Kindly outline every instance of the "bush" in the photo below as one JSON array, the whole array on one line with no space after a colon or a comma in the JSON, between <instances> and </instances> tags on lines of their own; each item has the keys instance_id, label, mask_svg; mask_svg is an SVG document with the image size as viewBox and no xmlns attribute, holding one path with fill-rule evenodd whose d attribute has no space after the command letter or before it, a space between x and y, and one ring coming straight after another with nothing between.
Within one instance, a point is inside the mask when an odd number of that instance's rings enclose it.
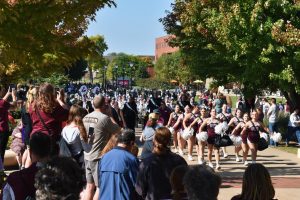
<instances>
[{"instance_id":1,"label":"bush","mask_svg":"<svg viewBox=\"0 0 300 200\"><path fill-rule=\"evenodd\" d=\"M154 79L152 78L148 78L150 79L138 79L136 82L136 84L138 87L150 89L170 89L175 88L175 86L167 82L162 81L154 78Z\"/></svg>"}]
</instances>

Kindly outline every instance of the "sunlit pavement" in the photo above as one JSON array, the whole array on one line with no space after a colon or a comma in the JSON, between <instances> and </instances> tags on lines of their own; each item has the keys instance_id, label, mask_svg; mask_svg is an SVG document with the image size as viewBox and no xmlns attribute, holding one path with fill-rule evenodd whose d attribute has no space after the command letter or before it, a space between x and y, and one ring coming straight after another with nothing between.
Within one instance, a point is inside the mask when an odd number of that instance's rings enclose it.
<instances>
[{"instance_id":1,"label":"sunlit pavement","mask_svg":"<svg viewBox=\"0 0 300 200\"><path fill-rule=\"evenodd\" d=\"M279 199L300 200L300 159L294 154L289 153L279 150L275 148L270 148L258 152L257 163L262 163L269 171L271 175L273 184L275 188L276 193L275 198ZM246 167L240 162L238 164L235 160L234 151L234 147L226 147L229 158L223 158L221 155L221 170L217 171L222 177L222 184L218 200L230 200L232 196L240 193L242 185L242 177ZM189 165L197 165L197 157L196 150L194 147L193 157L194 161L188 161L187 156L187 149L185 149L185 154L183 157L185 158ZM136 128L136 136L137 141L141 133L141 128ZM248 160L249 164L251 159L249 155ZM141 147L140 150L141 153Z\"/></svg>"}]
</instances>

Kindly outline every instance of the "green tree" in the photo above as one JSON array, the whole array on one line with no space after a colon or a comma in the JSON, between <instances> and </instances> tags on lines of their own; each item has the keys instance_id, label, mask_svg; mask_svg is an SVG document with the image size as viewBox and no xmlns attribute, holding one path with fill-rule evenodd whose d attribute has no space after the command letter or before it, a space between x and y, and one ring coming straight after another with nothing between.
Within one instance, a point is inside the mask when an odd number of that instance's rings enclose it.
<instances>
[{"instance_id":1,"label":"green tree","mask_svg":"<svg viewBox=\"0 0 300 200\"><path fill-rule=\"evenodd\" d=\"M80 80L85 74L86 72L87 67L88 69L88 64L86 60L82 59L81 59L79 60L78 60L74 63L70 66L72 67L66 67L65 71L65 75L69 77L68 78L74 81Z\"/></svg>"},{"instance_id":2,"label":"green tree","mask_svg":"<svg viewBox=\"0 0 300 200\"><path fill-rule=\"evenodd\" d=\"M18 0L12 1L0 0L0 7L0 75L2 83L7 83L8 80L15 80L38 76L44 76L52 73L72 63L81 57L85 57L92 42L84 35L90 21L95 20L95 12L105 6L111 6L115 5L113 0L85 1L87 0L62 0L56 1L34 0Z\"/></svg>"},{"instance_id":3,"label":"green tree","mask_svg":"<svg viewBox=\"0 0 300 200\"><path fill-rule=\"evenodd\" d=\"M88 68L91 82L93 82L93 71L95 70L99 72L97 73L103 74L104 68L108 63L106 59L105 59L103 55L104 53L107 49L108 48L104 40L104 37L99 35L95 35L95 36L88 37L92 44L88 50L87 60L88 64Z\"/></svg>"},{"instance_id":4,"label":"green tree","mask_svg":"<svg viewBox=\"0 0 300 200\"><path fill-rule=\"evenodd\" d=\"M253 96L265 89L275 90L280 89L293 106L299 105L300 99L299 91L300 71L299 49L300 41L300 21L299 16L300 8L295 1L289 0L209 0L176 0L171 11L161 20L167 32L176 36L169 44L179 46L183 54L186 64L191 68L193 72L204 78L212 77L221 84L225 84L229 82L235 81L244 85L243 91L246 96Z\"/></svg>"},{"instance_id":5,"label":"green tree","mask_svg":"<svg viewBox=\"0 0 300 200\"><path fill-rule=\"evenodd\" d=\"M113 79L113 76L118 75L118 77L123 77L123 75L129 77L134 78L132 79L148 78L149 76L147 72L147 67L149 67L153 66L152 62L149 58L125 54L126 53L121 53L117 54L112 54L113 58L111 61L108 66L107 74L110 79Z\"/></svg>"},{"instance_id":6,"label":"green tree","mask_svg":"<svg viewBox=\"0 0 300 200\"><path fill-rule=\"evenodd\" d=\"M156 78L163 81L168 82L172 81L170 80L175 80L179 82L179 83L186 84L193 80L195 77L190 69L185 63L185 61L182 56L181 52L178 51L171 54L165 54L160 57L157 61L155 65Z\"/></svg>"}]
</instances>

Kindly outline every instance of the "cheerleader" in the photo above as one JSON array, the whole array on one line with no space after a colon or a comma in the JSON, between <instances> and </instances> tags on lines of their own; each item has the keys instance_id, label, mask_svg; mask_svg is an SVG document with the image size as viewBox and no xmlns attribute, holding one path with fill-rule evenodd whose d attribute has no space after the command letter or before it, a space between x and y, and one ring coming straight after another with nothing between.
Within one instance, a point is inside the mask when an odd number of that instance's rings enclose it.
<instances>
[{"instance_id":1,"label":"cheerleader","mask_svg":"<svg viewBox=\"0 0 300 200\"><path fill-rule=\"evenodd\" d=\"M237 136L241 136L241 132L243 129L245 125L250 119L248 113L244 113L243 118L243 120L236 126L232 132L232 135ZM249 148L248 144L247 143L247 134L244 134L242 137L242 142L241 147L243 151L243 161L242 161L245 166L249 165L248 164L247 159ZM235 147L236 157L236 161L239 162L239 156L238 158L239 148L237 147ZM238 115L238 110L237 113Z\"/></svg>"},{"instance_id":2,"label":"cheerleader","mask_svg":"<svg viewBox=\"0 0 300 200\"><path fill-rule=\"evenodd\" d=\"M204 120L204 121L200 127L200 132L205 131L207 130L208 136L207 142L208 146L208 162L209 160L208 166L212 168L213 168L212 159L212 151L214 150L215 157L216 161L216 168L217 170L221 169L219 162L220 158L219 152L219 148L217 148L214 146L216 133L215 132L215 126L217 126L220 122L216 117L216 110L214 109L212 109L210 113L210 117Z\"/></svg>"},{"instance_id":3,"label":"cheerleader","mask_svg":"<svg viewBox=\"0 0 300 200\"><path fill-rule=\"evenodd\" d=\"M221 113L218 114L217 117L220 121L220 122L224 122L224 121L228 124L231 119L232 115L231 113L227 113L227 104L223 104L222 106L222 110ZM221 148L223 152L223 157L226 158L228 157L228 155L225 147L221 147Z\"/></svg>"},{"instance_id":4,"label":"cheerleader","mask_svg":"<svg viewBox=\"0 0 300 200\"><path fill-rule=\"evenodd\" d=\"M241 122L243 122L242 115L242 111L239 109L237 109L236 112L236 116L232 118L231 119L228 124L230 132L232 133L235 127L237 127L237 125ZM235 152L236 158L236 162L239 162L240 161L239 157L239 153L242 148L241 146L235 146Z\"/></svg>"},{"instance_id":5,"label":"cheerleader","mask_svg":"<svg viewBox=\"0 0 300 200\"><path fill-rule=\"evenodd\" d=\"M191 109L189 105L186 105L184 108L185 112L180 115L177 121L174 126L173 125L174 130L178 130L179 133L181 133L183 130L183 121L186 115L190 113L191 113ZM183 149L185 148L185 145L186 141L185 140L181 138L181 134L179 134L177 134L178 146L179 148L178 149L179 153L181 156L185 154L184 153Z\"/></svg>"},{"instance_id":6,"label":"cheerleader","mask_svg":"<svg viewBox=\"0 0 300 200\"><path fill-rule=\"evenodd\" d=\"M204 156L204 150L206 143L206 141L202 141L196 140L196 142L197 146L196 147L198 146L197 150L198 158L198 163L201 164L205 163ZM196 124L197 124L199 132L200 134L200 128L204 121L206 117L206 110L205 108L201 108L200 112L200 116L198 116L190 126L191 127L192 127Z\"/></svg>"},{"instance_id":7,"label":"cheerleader","mask_svg":"<svg viewBox=\"0 0 300 200\"><path fill-rule=\"evenodd\" d=\"M251 114L251 120L246 123L241 133L242 137L246 134L248 134L247 137L247 143L250 149L251 153L252 163L256 163L257 152L258 144L260 138L260 134L259 132L260 130L264 130L265 132L269 133L269 132L263 124L259 120L258 112L254 111Z\"/></svg>"},{"instance_id":8,"label":"cheerleader","mask_svg":"<svg viewBox=\"0 0 300 200\"><path fill-rule=\"evenodd\" d=\"M186 129L192 128L194 130L194 134L187 140L188 146L188 159L189 161L193 161L192 153L194 144L195 142L195 138L196 132L198 129L197 123L192 126L189 125L199 116L199 107L197 106L195 106L192 111L192 112L187 114L184 119L183 122L183 128ZM180 139L183 140L183 138Z\"/></svg>"},{"instance_id":9,"label":"cheerleader","mask_svg":"<svg viewBox=\"0 0 300 200\"><path fill-rule=\"evenodd\" d=\"M178 119L181 114L180 107L181 106L177 105L176 104L174 112L171 113L168 121L167 127L169 127L173 129L173 145L175 149L175 152L177 152L177 148L178 144L177 138L178 128L174 128L174 126Z\"/></svg>"}]
</instances>

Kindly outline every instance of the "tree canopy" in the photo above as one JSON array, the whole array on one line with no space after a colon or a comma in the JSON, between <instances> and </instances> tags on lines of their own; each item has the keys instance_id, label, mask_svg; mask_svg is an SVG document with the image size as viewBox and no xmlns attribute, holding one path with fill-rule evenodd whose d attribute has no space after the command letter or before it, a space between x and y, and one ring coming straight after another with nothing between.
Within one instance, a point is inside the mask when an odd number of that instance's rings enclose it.
<instances>
[{"instance_id":1,"label":"tree canopy","mask_svg":"<svg viewBox=\"0 0 300 200\"><path fill-rule=\"evenodd\" d=\"M16 80L22 78L27 75L32 76L47 75L65 66L71 65L75 61L87 55L94 42L84 35L90 21L94 20L96 11L106 6L115 6L114 0L100 0L96 1L78 0L58 0L54 1L38 0L16 0L14 1L0 0L0 72L1 82L7 82L7 80Z\"/></svg>"},{"instance_id":2,"label":"tree canopy","mask_svg":"<svg viewBox=\"0 0 300 200\"><path fill-rule=\"evenodd\" d=\"M234 81L244 85L243 91L246 96L252 96L264 89L274 90L279 89L283 92L288 100L295 106L300 100L299 94L300 68L299 52L300 38L300 9L299 5L292 0L175 0L171 11L161 20L167 32L176 36L175 38L170 41L171 45L180 47L185 59L186 64L197 74L204 78L212 77L221 84L223 84Z\"/></svg>"}]
</instances>

